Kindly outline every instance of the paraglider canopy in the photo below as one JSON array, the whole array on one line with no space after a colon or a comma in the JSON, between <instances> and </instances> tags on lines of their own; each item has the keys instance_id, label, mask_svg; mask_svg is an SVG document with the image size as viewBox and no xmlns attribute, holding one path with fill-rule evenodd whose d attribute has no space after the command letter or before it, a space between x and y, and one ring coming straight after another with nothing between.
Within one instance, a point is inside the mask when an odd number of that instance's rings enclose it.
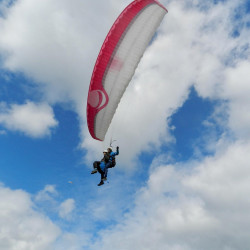
<instances>
[{"instance_id":1,"label":"paraglider canopy","mask_svg":"<svg viewBox=\"0 0 250 250\"><path fill-rule=\"evenodd\" d=\"M146 48L151 40L167 11L167 9L156 0L136 0L127 6L117 19L111 28L102 46L93 71L88 94L87 107L87 121L90 134L94 139L103 140L122 96L126 89Z\"/></svg>"}]
</instances>

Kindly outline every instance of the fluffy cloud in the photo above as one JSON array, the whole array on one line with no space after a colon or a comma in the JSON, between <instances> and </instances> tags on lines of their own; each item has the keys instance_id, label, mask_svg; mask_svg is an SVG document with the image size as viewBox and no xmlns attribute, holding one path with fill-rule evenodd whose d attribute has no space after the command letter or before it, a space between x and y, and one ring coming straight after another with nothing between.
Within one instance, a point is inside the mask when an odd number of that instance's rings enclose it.
<instances>
[{"instance_id":1,"label":"fluffy cloud","mask_svg":"<svg viewBox=\"0 0 250 250\"><path fill-rule=\"evenodd\" d=\"M57 193L56 189L54 185L46 185L43 190L39 191L37 195L35 196L35 200L38 202L50 201L54 199L54 197L58 195L58 191Z\"/></svg>"},{"instance_id":2,"label":"fluffy cloud","mask_svg":"<svg viewBox=\"0 0 250 250\"><path fill-rule=\"evenodd\" d=\"M192 162L184 164L174 165L160 165L155 162L158 166L154 168L146 186L137 194L135 209L128 213L120 223L114 227L100 233L101 241L95 244L92 249L131 249L176 249L180 250L209 249L245 249L250 243L249 238L247 233L250 229L250 223L248 213L250 206L250 200L248 196L250 188L249 180L250 172L248 165L250 159L248 152L250 148L250 143L238 142L231 145L225 150L219 150L215 156L206 158L201 162ZM191 165L195 169L190 169Z\"/></svg>"},{"instance_id":3,"label":"fluffy cloud","mask_svg":"<svg viewBox=\"0 0 250 250\"><path fill-rule=\"evenodd\" d=\"M0 204L0 249L15 249L22 250L35 249L39 250L49 249L53 249L53 244L60 234L60 229L54 224L46 217L42 214L35 211L34 206L32 202L29 194L21 190L12 190L1 185L0 190L1 201Z\"/></svg>"},{"instance_id":4,"label":"fluffy cloud","mask_svg":"<svg viewBox=\"0 0 250 250\"><path fill-rule=\"evenodd\" d=\"M22 0L13 2L9 8L3 8L3 16L0 20L0 28L1 32L0 45L0 51L3 57L3 67L8 70L15 72L22 72L27 76L33 79L44 94L48 102L72 102L81 117L85 110L82 108L85 104L88 86L95 59L106 31L108 30L110 24L102 17L101 13L112 14L114 19L114 13L105 11L109 5L95 1L90 5L86 2L75 0L70 4L66 1L57 0L52 2L47 0L43 1L37 0ZM99 29L100 24L104 25L103 29Z\"/></svg>"},{"instance_id":5,"label":"fluffy cloud","mask_svg":"<svg viewBox=\"0 0 250 250\"><path fill-rule=\"evenodd\" d=\"M71 214L75 207L75 203L74 199L68 199L66 200L60 204L59 209L59 216L62 218L66 218L66 219L70 217Z\"/></svg>"},{"instance_id":6,"label":"fluffy cloud","mask_svg":"<svg viewBox=\"0 0 250 250\"><path fill-rule=\"evenodd\" d=\"M33 197L28 193L22 190L11 190L0 183L0 193L1 197L0 208L0 248L8 250L16 249L19 250L31 250L35 249L39 250L56 249L60 250L66 248L72 250L81 249L87 246L91 236L81 231L79 232L68 232L62 229L48 218L43 211L50 201L54 211L59 212L59 216L64 219L69 219L71 213L75 206L74 199L68 199L60 204L54 197L58 195L58 193L53 185L48 185L36 195Z\"/></svg>"},{"instance_id":7,"label":"fluffy cloud","mask_svg":"<svg viewBox=\"0 0 250 250\"><path fill-rule=\"evenodd\" d=\"M46 185L43 190L39 191L34 197L34 201L45 211L49 211L57 215L62 219L70 220L72 216L72 213L75 208L75 200L71 198L67 199L62 202L58 202L59 194L55 185Z\"/></svg>"},{"instance_id":8,"label":"fluffy cloud","mask_svg":"<svg viewBox=\"0 0 250 250\"><path fill-rule=\"evenodd\" d=\"M57 126L57 122L54 117L53 109L48 105L44 103L40 104L36 104L31 102L26 103L22 105L13 104L8 108L5 103L1 103L0 108L0 124L1 124L8 129L14 131L20 131L28 136L37 138L46 136L51 134L51 129Z\"/></svg>"},{"instance_id":9,"label":"fluffy cloud","mask_svg":"<svg viewBox=\"0 0 250 250\"><path fill-rule=\"evenodd\" d=\"M249 61L243 60L235 65L234 67L227 69L225 74L226 80L223 86L223 92L222 96L230 100L229 109L229 115L230 113L229 121L229 125L231 129L235 132L238 137L242 138L249 139L250 134L250 130L249 126L250 122L250 116L248 111L250 106L250 101L249 97L250 93L250 85L249 87L250 74L249 69L250 65Z\"/></svg>"}]
</instances>

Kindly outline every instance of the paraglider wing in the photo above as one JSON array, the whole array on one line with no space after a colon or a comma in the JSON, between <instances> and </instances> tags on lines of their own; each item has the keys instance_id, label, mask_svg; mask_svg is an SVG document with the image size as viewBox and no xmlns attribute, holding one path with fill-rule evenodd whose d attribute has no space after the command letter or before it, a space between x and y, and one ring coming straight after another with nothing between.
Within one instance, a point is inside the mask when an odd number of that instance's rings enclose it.
<instances>
[{"instance_id":1,"label":"paraglider wing","mask_svg":"<svg viewBox=\"0 0 250 250\"><path fill-rule=\"evenodd\" d=\"M89 89L87 105L87 121L90 134L94 139L103 140L122 96L131 79L142 56L167 11L157 0L136 0L127 6L117 19L111 28L102 46L93 71Z\"/></svg>"}]
</instances>

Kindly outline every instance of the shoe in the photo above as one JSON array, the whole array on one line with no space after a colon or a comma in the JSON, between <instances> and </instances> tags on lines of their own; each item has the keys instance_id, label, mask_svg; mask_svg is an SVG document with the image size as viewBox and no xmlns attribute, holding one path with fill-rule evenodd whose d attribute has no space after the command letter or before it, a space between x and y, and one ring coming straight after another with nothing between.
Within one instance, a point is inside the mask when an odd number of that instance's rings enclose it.
<instances>
[{"instance_id":1,"label":"shoe","mask_svg":"<svg viewBox=\"0 0 250 250\"><path fill-rule=\"evenodd\" d=\"M97 173L97 170L94 170L90 173L93 174Z\"/></svg>"},{"instance_id":2,"label":"shoe","mask_svg":"<svg viewBox=\"0 0 250 250\"><path fill-rule=\"evenodd\" d=\"M104 184L103 180L97 185L100 186Z\"/></svg>"}]
</instances>

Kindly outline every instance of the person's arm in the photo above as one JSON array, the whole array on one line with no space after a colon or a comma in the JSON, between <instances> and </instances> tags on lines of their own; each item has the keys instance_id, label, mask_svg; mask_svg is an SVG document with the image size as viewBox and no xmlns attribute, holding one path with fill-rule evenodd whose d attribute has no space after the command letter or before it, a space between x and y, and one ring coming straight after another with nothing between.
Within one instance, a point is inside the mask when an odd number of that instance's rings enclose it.
<instances>
[{"instance_id":1,"label":"person's arm","mask_svg":"<svg viewBox=\"0 0 250 250\"><path fill-rule=\"evenodd\" d=\"M116 149L116 153L114 154L119 155L119 146L117 146Z\"/></svg>"}]
</instances>

